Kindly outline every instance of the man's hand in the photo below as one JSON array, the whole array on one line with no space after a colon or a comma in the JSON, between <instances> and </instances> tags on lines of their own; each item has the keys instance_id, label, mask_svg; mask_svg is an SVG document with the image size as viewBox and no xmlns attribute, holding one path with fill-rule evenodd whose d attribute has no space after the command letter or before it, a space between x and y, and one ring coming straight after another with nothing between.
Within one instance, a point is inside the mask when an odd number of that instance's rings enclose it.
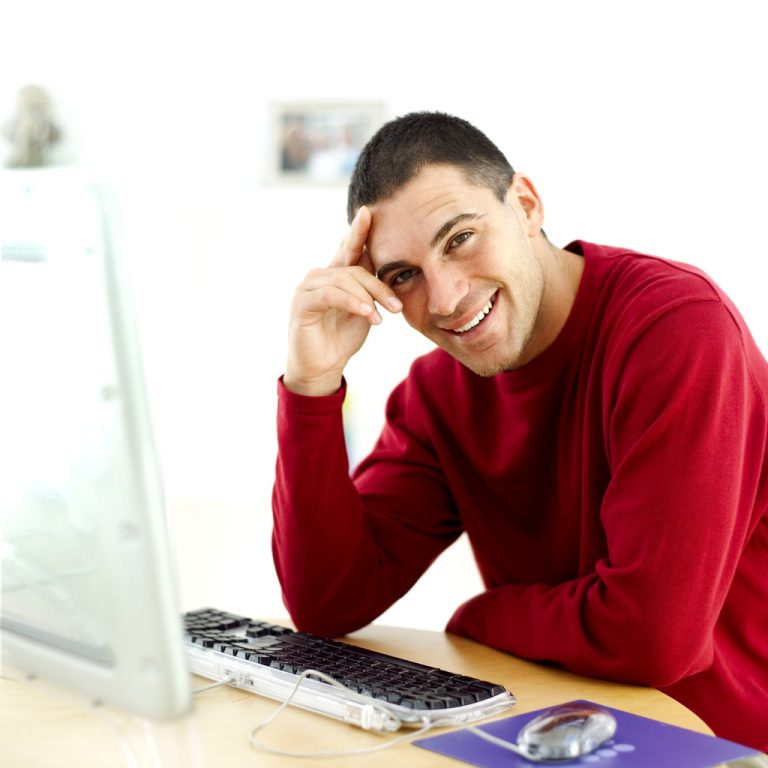
<instances>
[{"instance_id":1,"label":"man's hand","mask_svg":"<svg viewBox=\"0 0 768 768\"><path fill-rule=\"evenodd\" d=\"M365 246L371 223L371 213L364 205L358 212L335 257L327 268L310 271L297 289L291 308L288 359L283 382L288 389L306 395L328 395L338 390L346 363L362 346L372 325L380 324L381 318L374 301L394 312L400 311L402 304L391 289L376 277Z\"/></svg>"}]
</instances>

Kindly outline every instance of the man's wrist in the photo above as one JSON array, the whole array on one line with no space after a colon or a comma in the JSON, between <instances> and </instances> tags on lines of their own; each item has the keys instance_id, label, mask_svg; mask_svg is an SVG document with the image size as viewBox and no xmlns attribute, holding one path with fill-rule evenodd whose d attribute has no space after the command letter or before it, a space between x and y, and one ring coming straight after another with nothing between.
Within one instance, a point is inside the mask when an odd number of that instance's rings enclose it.
<instances>
[{"instance_id":1,"label":"man's wrist","mask_svg":"<svg viewBox=\"0 0 768 768\"><path fill-rule=\"evenodd\" d=\"M287 372L282 378L283 385L290 391L305 396L320 397L332 395L339 391L343 381L342 376L329 376L311 380L306 380L290 376Z\"/></svg>"}]
</instances>

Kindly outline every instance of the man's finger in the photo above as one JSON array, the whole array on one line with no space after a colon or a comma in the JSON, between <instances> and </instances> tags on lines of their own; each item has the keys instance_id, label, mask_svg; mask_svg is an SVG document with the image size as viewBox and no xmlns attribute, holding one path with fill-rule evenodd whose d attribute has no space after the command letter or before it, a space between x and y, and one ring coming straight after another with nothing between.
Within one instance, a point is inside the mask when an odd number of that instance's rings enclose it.
<instances>
[{"instance_id":1,"label":"man's finger","mask_svg":"<svg viewBox=\"0 0 768 768\"><path fill-rule=\"evenodd\" d=\"M376 277L373 272L361 264L351 267L332 267L310 271L305 278L301 287L303 291L313 291L328 285L336 285L348 292L357 296L360 302L369 304L371 310L375 309L373 302L377 302L383 306L391 312L399 312L402 308L402 303L390 288Z\"/></svg>"},{"instance_id":2,"label":"man's finger","mask_svg":"<svg viewBox=\"0 0 768 768\"><path fill-rule=\"evenodd\" d=\"M296 316L305 318L314 322L319 315L323 315L330 311L342 311L352 315L367 318L371 324L377 324L381 322L381 317L375 305L367 293L361 291L361 286L355 282L346 285L326 283L319 283L315 285L309 285L295 297L293 308Z\"/></svg>"},{"instance_id":3,"label":"man's finger","mask_svg":"<svg viewBox=\"0 0 768 768\"><path fill-rule=\"evenodd\" d=\"M362 206L358 211L345 238L330 265L335 266L353 266L359 263L363 254L371 222L371 214L366 206Z\"/></svg>"},{"instance_id":4,"label":"man's finger","mask_svg":"<svg viewBox=\"0 0 768 768\"><path fill-rule=\"evenodd\" d=\"M375 275L376 271L374 267L366 244L365 246L364 244L363 249L358 265L362 267L373 275Z\"/></svg>"}]
</instances>

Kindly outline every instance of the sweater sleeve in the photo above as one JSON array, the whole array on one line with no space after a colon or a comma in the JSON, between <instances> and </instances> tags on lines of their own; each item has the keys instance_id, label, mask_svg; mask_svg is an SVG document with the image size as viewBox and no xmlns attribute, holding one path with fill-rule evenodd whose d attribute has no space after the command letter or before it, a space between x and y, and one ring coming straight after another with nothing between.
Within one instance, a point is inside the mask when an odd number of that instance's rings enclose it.
<instances>
[{"instance_id":1,"label":"sweater sleeve","mask_svg":"<svg viewBox=\"0 0 768 768\"><path fill-rule=\"evenodd\" d=\"M327 636L340 636L370 623L413 585L440 552L459 536L461 527L432 452L408 430L403 383L389 399L386 426L374 450L350 478L341 409L346 389L328 397L305 397L288 391L280 382L278 386L278 456L273 497L273 555L286 606L298 628Z\"/></svg>"},{"instance_id":2,"label":"sweater sleeve","mask_svg":"<svg viewBox=\"0 0 768 768\"><path fill-rule=\"evenodd\" d=\"M711 665L714 653L714 630L741 553L756 523L754 510L765 454L767 425L764 405L751 377L751 343L725 305L717 301L703 301L676 308L652 323L615 364L606 411L605 443L612 475L599 512L607 540L607 553L588 574L562 584L510 584L488 590L458 608L447 629L526 658L553 661L576 673L662 688Z\"/></svg>"}]
</instances>

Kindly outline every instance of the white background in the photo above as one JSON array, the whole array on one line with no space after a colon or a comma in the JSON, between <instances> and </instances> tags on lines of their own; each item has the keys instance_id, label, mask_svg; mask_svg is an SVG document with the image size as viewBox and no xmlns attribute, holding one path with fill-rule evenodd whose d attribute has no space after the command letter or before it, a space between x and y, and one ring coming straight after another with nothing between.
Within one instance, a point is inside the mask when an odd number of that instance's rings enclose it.
<instances>
[{"instance_id":1,"label":"white background","mask_svg":"<svg viewBox=\"0 0 768 768\"><path fill-rule=\"evenodd\" d=\"M265 184L269 104L281 100L382 101L389 118L412 110L438 109L464 116L486 132L536 184L545 202L547 234L560 246L577 237L630 247L697 264L709 272L737 302L764 351L768 346L768 313L765 304L768 55L761 2L719 2L504 2L500 0L289 3L74 0L66 2L4 2L0 11L0 123L12 114L16 90L31 81L50 89L64 137L55 154L58 163L84 166L112 183L122 206L123 248L129 257L140 318L146 370L185 608L207 604L260 616L284 616L269 545L274 457L275 385L284 361L287 311L294 286L310 267L328 262L345 230L345 188L278 187ZM369 447L380 427L385 396L427 344L399 319L387 316L348 371L357 452ZM457 604L481 588L466 546L460 541L382 622L441 629Z\"/></svg>"}]
</instances>

